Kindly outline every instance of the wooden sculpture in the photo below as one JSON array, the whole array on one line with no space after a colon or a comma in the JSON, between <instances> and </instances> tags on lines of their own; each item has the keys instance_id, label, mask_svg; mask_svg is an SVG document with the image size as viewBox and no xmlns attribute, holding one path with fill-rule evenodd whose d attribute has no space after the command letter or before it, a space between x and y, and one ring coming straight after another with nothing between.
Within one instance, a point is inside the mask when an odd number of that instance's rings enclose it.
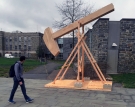
<instances>
[{"instance_id":1,"label":"wooden sculpture","mask_svg":"<svg viewBox=\"0 0 135 107\"><path fill-rule=\"evenodd\" d=\"M84 25L92 21L113 11L114 11L114 7L113 4L110 4L93 13L67 26L66 27L59 30L54 33L53 33L51 28L49 28L49 27L45 29L43 39L46 45L50 51L54 56L56 56L58 55L60 51L57 42L54 40L76 29L78 29L78 31L76 35L78 39L78 41L74 48L70 54L68 58L57 75L53 82L50 83L45 85L45 87L49 87L66 88L80 89L95 90L100 90L111 91L112 83L112 81L106 81L106 80L100 69L97 64L97 63L93 57L88 47L85 42L84 31ZM84 51L98 76L100 80L101 81L96 81L92 80L86 81L84 78ZM72 62L76 55L78 56L78 71L77 80L64 80L63 78ZM80 80L80 71L82 74L82 80ZM81 26L82 28L82 33L81 35L80 28Z\"/></svg>"}]
</instances>

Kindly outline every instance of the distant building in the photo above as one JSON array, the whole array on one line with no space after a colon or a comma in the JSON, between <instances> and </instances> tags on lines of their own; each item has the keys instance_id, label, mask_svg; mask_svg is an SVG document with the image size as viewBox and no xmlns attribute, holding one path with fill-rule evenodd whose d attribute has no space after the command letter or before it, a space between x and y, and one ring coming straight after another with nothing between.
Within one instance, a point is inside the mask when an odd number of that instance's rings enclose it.
<instances>
[{"instance_id":1,"label":"distant building","mask_svg":"<svg viewBox=\"0 0 135 107\"><path fill-rule=\"evenodd\" d=\"M70 54L73 48L73 38L63 38L63 59L66 60ZM77 38L75 38L74 41L74 46L75 46L77 42Z\"/></svg>"},{"instance_id":2,"label":"distant building","mask_svg":"<svg viewBox=\"0 0 135 107\"><path fill-rule=\"evenodd\" d=\"M4 32L2 31L0 31L0 57L3 56L4 52L3 49L4 51Z\"/></svg>"},{"instance_id":3,"label":"distant building","mask_svg":"<svg viewBox=\"0 0 135 107\"><path fill-rule=\"evenodd\" d=\"M1 30L0 35L0 55L4 56L5 53L10 53L16 57L18 57L22 55L25 55L27 57L36 57L36 51L38 46L44 45L43 38L42 40L43 34L38 32L35 32L31 33L33 32L28 33L20 32L12 32L14 33L8 32L2 32Z\"/></svg>"},{"instance_id":4,"label":"distant building","mask_svg":"<svg viewBox=\"0 0 135 107\"><path fill-rule=\"evenodd\" d=\"M58 47L59 45L60 52L57 57L57 59L63 59L63 53L64 55L63 50L63 38L59 38L58 40L57 38Z\"/></svg>"},{"instance_id":5,"label":"distant building","mask_svg":"<svg viewBox=\"0 0 135 107\"><path fill-rule=\"evenodd\" d=\"M57 42L60 49L60 52L56 58L62 60L66 60L71 52L73 48L73 40L72 42L73 38L64 38L66 37L57 39ZM77 40L75 37L75 42L74 46L76 44Z\"/></svg>"}]
</instances>

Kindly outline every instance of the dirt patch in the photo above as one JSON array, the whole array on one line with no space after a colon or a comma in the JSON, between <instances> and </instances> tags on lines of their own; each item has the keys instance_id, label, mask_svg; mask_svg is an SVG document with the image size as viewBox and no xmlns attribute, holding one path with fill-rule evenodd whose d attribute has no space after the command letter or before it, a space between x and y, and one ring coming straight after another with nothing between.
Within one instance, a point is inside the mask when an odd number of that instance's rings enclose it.
<instances>
[{"instance_id":1,"label":"dirt patch","mask_svg":"<svg viewBox=\"0 0 135 107\"><path fill-rule=\"evenodd\" d=\"M73 70L72 68L69 68L64 77L64 79L76 79L77 75ZM54 80L60 70L55 70L46 78L49 80ZM64 71L63 71L60 76L62 76L62 75Z\"/></svg>"},{"instance_id":2,"label":"dirt patch","mask_svg":"<svg viewBox=\"0 0 135 107\"><path fill-rule=\"evenodd\" d=\"M93 69L90 69L90 66L85 66L84 73L84 77L90 77L90 79L95 80L99 80L99 78L96 73ZM64 77L64 79L76 79L77 78L77 74L78 73L74 72L73 68L70 67L66 73ZM60 70L59 68L59 70L55 70L50 74L48 75L47 80L54 80ZM109 75L105 74L104 75L106 79L106 80L111 81L112 81L112 79ZM60 76L61 77L64 71L63 71ZM80 75L80 80L82 76L81 77L81 72Z\"/></svg>"}]
</instances>

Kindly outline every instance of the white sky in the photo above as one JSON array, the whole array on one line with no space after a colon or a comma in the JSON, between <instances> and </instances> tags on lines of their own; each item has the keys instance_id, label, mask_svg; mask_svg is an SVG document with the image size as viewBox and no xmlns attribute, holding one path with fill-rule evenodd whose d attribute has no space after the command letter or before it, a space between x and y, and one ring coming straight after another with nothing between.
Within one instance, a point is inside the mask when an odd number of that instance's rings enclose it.
<instances>
[{"instance_id":1,"label":"white sky","mask_svg":"<svg viewBox=\"0 0 135 107\"><path fill-rule=\"evenodd\" d=\"M0 0L0 30L8 32L10 32L18 30L24 32L41 32L43 33L45 28L47 27L51 27L52 29L52 25L54 22L54 20L58 20L61 18L57 10L56 5L56 4L60 4L65 0ZM83 0L85 3L90 4L94 4L94 9L96 10L101 8L111 3L113 3L115 9L116 10L112 12L105 16L102 17L106 18L110 18L111 21L118 21L122 19L123 18L135 18L135 0ZM88 27L91 27L91 25L88 25Z\"/></svg>"}]
</instances>

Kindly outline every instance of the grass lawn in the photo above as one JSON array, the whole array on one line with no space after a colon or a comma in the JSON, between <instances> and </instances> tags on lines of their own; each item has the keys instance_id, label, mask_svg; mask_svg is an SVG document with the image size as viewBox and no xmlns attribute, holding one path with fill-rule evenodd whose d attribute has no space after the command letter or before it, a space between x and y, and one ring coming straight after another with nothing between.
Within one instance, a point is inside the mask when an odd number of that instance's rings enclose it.
<instances>
[{"instance_id":1,"label":"grass lawn","mask_svg":"<svg viewBox=\"0 0 135 107\"><path fill-rule=\"evenodd\" d=\"M121 83L123 86L123 87L128 88L135 88L135 73L124 73L122 74L113 74L109 75L113 78L113 82Z\"/></svg>"},{"instance_id":2,"label":"grass lawn","mask_svg":"<svg viewBox=\"0 0 135 107\"><path fill-rule=\"evenodd\" d=\"M0 77L8 77L8 73L11 65L15 63L15 62L19 60L18 58L11 58L7 59L9 58L4 58L0 57ZM40 65L42 65L46 63L42 63L38 60L32 59L26 59L26 60L23 65L24 67L24 71L26 72Z\"/></svg>"}]
</instances>

